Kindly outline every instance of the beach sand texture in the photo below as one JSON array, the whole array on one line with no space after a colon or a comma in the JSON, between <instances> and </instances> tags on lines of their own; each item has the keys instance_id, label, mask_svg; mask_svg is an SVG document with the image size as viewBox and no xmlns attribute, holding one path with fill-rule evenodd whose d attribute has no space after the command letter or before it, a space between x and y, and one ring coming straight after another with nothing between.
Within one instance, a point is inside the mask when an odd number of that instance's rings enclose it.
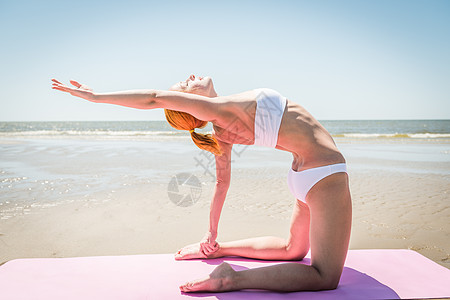
<instances>
[{"instance_id":1,"label":"beach sand texture","mask_svg":"<svg viewBox=\"0 0 450 300\"><path fill-rule=\"evenodd\" d=\"M72 138L42 138L0 139L0 263L17 258L173 253L183 246L200 240L207 229L210 200L214 185L214 167L210 157L196 148L188 138L168 139L164 137L154 137L150 140L92 139ZM450 139L428 140L351 139L337 138L337 144L347 158L353 202L353 223L350 249L398 248L415 250L443 266L450 268ZM264 148L237 146L233 154L232 171L232 182L222 214L218 240L223 241L266 235L287 237L294 200L288 189L286 178L292 159L289 153ZM173 183L179 173L191 174L199 180L200 186L177 186L178 191L173 191ZM195 204L189 206L180 206L171 201L169 194L192 195Z\"/></svg>"}]
</instances>

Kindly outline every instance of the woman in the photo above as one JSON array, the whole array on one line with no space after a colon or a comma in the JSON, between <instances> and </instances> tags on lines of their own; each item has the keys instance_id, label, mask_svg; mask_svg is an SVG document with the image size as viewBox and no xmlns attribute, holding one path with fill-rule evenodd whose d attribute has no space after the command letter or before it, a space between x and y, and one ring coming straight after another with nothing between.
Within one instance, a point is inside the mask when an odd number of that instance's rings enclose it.
<instances>
[{"instance_id":1,"label":"woman","mask_svg":"<svg viewBox=\"0 0 450 300\"><path fill-rule=\"evenodd\" d=\"M228 96L217 96L210 77L198 77L191 75L187 80L177 83L167 91L150 89L109 93L96 93L75 81L71 81L73 88L53 79L53 88L96 103L107 103L142 109L164 108L167 120L177 129L189 130L196 145L215 154L217 179L210 210L210 223L208 231L200 243L186 246L175 255L176 259L209 258L232 256L271 260L302 260L311 246L311 265L288 263L236 272L226 263L219 265L207 278L190 282L179 287L182 292L207 291L227 291L245 289L264 289L278 291L323 290L336 288L341 275L348 248L351 226L351 199L344 157L338 150L331 136L319 122L300 105L285 98L275 91L268 89L259 89ZM219 218L229 185L231 172L230 159L233 144L262 145L293 153L293 161L288 177L289 188L297 199L292 218L289 238L264 237L221 243L216 242ZM204 126L212 121L214 130L212 135L199 134L193 130Z\"/></svg>"}]
</instances>

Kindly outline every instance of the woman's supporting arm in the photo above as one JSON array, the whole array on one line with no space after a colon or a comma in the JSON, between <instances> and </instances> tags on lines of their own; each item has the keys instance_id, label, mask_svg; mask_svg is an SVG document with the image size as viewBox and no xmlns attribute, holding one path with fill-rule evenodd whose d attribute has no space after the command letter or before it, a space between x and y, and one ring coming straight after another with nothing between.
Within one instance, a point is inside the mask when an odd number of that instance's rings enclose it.
<instances>
[{"instance_id":1,"label":"woman's supporting arm","mask_svg":"<svg viewBox=\"0 0 450 300\"><path fill-rule=\"evenodd\" d=\"M207 255L217 251L216 242L218 227L221 213L228 189L230 185L231 175L231 154L232 144L223 143L219 139L218 141L223 153L221 156L216 156L216 181L213 198L210 207L210 217L209 230L205 236L201 243L201 251Z\"/></svg>"}]
</instances>

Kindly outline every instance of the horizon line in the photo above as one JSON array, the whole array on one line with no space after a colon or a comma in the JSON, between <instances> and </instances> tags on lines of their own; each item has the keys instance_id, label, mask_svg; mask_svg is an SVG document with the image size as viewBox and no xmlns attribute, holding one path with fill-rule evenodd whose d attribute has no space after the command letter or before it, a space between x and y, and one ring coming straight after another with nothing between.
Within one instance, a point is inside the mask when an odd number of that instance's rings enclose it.
<instances>
[{"instance_id":1,"label":"horizon line","mask_svg":"<svg viewBox=\"0 0 450 300\"><path fill-rule=\"evenodd\" d=\"M166 121L165 119L151 120L128 120L122 119L124 120L22 120L6 121L0 120L0 123L27 122L143 122L162 121ZM316 119L319 121L450 121L450 118L444 119L446 118L400 118L398 119Z\"/></svg>"}]
</instances>

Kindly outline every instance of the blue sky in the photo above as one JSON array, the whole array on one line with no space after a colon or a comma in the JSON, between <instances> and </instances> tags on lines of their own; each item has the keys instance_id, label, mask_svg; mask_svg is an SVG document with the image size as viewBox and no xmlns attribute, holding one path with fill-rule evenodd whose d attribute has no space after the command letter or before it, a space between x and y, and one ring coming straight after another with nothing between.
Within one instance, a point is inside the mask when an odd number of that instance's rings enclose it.
<instances>
[{"instance_id":1,"label":"blue sky","mask_svg":"<svg viewBox=\"0 0 450 300\"><path fill-rule=\"evenodd\" d=\"M94 104L50 89L50 79L54 77L64 82L74 78L99 92L146 88L165 89L191 74L212 76L219 95L231 94L255 88L266 87L278 90L288 98L301 104L319 119L450 119L450 1L216 1L0 1L0 121L81 120L164 120L163 110L143 111L103 104Z\"/></svg>"}]
</instances>

